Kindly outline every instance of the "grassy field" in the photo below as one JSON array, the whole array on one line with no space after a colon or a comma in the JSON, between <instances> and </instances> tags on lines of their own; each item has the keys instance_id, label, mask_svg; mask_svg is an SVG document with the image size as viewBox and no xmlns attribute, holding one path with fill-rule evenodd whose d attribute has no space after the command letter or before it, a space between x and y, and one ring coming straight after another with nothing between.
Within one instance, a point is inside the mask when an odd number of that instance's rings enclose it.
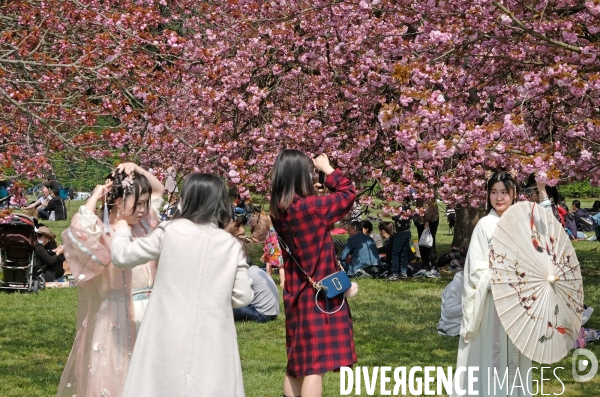
<instances>
[{"instance_id":1,"label":"grassy field","mask_svg":"<svg viewBox=\"0 0 600 397\"><path fill-rule=\"evenodd\" d=\"M406 366L455 366L458 339L437 335L436 328L440 313L440 294L451 279L452 274L443 274L441 279L419 279L392 283L380 280L359 280L360 292L351 302L359 366ZM47 396L54 395L74 339L77 301L77 289L45 290L38 294L0 293L0 397ZM281 387L286 365L284 319L282 315L276 321L266 324L243 323L237 326L246 393L250 397L281 396ZM600 254L597 242L574 242L584 278L585 303L598 309L586 326L600 329ZM596 396L600 387L600 374L589 382L580 384L573 381L571 370L571 354L551 367L564 367L556 372L564 384L564 396ZM340 374L330 372L325 379L324 396L340 396ZM451 238L443 218L438 233L438 252L443 253L450 247ZM555 380L544 382L544 394L561 394L562 384ZM57 236L68 225L67 221L50 223ZM256 262L262 251L262 246L251 246L251 255ZM587 347L600 358L600 344ZM69 215L76 211L77 203L71 203ZM544 377L554 379L551 371L544 371ZM536 371L533 378L540 379L540 373ZM379 395L379 383L375 395ZM362 395L366 395L363 384Z\"/></svg>"}]
</instances>

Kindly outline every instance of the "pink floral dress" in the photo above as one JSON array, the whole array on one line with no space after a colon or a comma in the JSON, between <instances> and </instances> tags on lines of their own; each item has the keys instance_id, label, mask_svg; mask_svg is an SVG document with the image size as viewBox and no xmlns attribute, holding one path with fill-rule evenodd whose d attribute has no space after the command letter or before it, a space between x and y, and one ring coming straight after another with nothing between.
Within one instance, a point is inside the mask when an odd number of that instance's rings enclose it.
<instances>
[{"instance_id":1,"label":"pink floral dress","mask_svg":"<svg viewBox=\"0 0 600 397\"><path fill-rule=\"evenodd\" d=\"M283 267L283 258L281 254L281 249L278 241L278 237L275 229L271 226L268 232L263 250L263 254L261 258L262 262L266 264L276 268Z\"/></svg>"},{"instance_id":2,"label":"pink floral dress","mask_svg":"<svg viewBox=\"0 0 600 397\"><path fill-rule=\"evenodd\" d=\"M57 397L82 397L87 396L112 397L121 395L131 356L145 305L154 281L156 270L156 264L151 262L134 270L117 268L112 263L110 250L113 234L104 234L102 221L83 205L72 220L70 227L62 233L62 237L65 248L65 256L74 277L74 281L78 289L78 309L75 341L60 381ZM158 209L162 204L162 199L152 196L152 210L142 218L140 223L132 227L132 232L135 237L143 237L158 225Z\"/></svg>"}]
</instances>

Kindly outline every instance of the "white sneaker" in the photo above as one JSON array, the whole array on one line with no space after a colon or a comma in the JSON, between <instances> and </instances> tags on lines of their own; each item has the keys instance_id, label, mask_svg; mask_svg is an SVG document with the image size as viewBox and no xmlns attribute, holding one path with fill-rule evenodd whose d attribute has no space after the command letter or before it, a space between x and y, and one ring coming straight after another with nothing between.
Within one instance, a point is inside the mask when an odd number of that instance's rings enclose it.
<instances>
[{"instance_id":1,"label":"white sneaker","mask_svg":"<svg viewBox=\"0 0 600 397\"><path fill-rule=\"evenodd\" d=\"M439 278L441 277L439 272L435 269L432 269L432 270L426 273L426 277L431 278Z\"/></svg>"},{"instance_id":2,"label":"white sneaker","mask_svg":"<svg viewBox=\"0 0 600 397\"><path fill-rule=\"evenodd\" d=\"M428 273L427 272L426 270L422 269L420 270L414 274L413 273L413 278L415 278L426 277Z\"/></svg>"}]
</instances>

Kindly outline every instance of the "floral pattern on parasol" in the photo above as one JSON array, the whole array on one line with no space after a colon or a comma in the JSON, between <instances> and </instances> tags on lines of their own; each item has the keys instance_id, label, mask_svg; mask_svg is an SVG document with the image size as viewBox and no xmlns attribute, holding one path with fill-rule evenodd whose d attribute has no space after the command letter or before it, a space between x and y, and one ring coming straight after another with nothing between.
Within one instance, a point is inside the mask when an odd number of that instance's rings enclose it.
<instances>
[{"instance_id":1,"label":"floral pattern on parasol","mask_svg":"<svg viewBox=\"0 0 600 397\"><path fill-rule=\"evenodd\" d=\"M500 320L508 336L522 354L540 363L554 363L563 358L571 348L581 326L581 319L583 311L583 286L579 264L573 247L561 224L550 211L533 202L520 202L510 207L500 219L493 237L490 253L491 287L495 306Z\"/></svg>"}]
</instances>

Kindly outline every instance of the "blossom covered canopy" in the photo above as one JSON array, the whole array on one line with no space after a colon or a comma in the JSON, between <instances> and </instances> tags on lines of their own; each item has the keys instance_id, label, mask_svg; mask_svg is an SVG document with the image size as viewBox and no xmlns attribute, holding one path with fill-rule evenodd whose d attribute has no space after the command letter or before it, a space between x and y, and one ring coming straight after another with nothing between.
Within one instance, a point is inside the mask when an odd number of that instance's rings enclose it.
<instances>
[{"instance_id":1,"label":"blossom covered canopy","mask_svg":"<svg viewBox=\"0 0 600 397\"><path fill-rule=\"evenodd\" d=\"M572 1L397 0L327 1L287 1L95 0L25 0L3 3L0 47L1 163L31 177L45 167L48 153L61 150L74 158L88 156L111 163L115 152L145 164L172 162L181 174L193 170L220 173L245 194L269 190L269 171L280 148L293 147L312 153L326 152L356 182L379 180L384 199L400 201L408 194L430 196L434 187L446 201L480 206L486 170L501 167L517 170L521 179L537 170L538 179L553 185L561 181L591 177L594 184L600 183L597 159L600 141L600 61L600 0Z\"/></svg>"}]
</instances>

